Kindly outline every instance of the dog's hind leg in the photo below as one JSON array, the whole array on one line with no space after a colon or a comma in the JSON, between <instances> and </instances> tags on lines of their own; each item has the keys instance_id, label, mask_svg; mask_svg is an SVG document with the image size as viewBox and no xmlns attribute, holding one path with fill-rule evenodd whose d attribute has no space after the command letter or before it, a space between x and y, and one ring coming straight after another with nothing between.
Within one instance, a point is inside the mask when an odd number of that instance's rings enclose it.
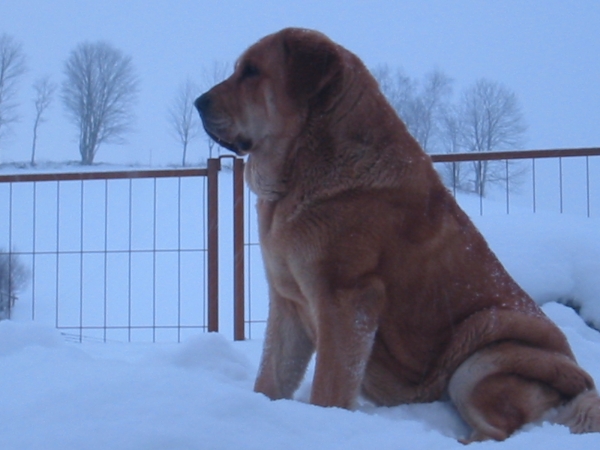
<instances>
[{"instance_id":1,"label":"dog's hind leg","mask_svg":"<svg viewBox=\"0 0 600 450\"><path fill-rule=\"evenodd\" d=\"M573 413L565 412L566 421L578 422L577 417L582 416L585 423L598 423L598 414L589 413L595 409L584 405L585 396L593 387L593 380L570 358L561 354L523 345L516 342L505 342L484 348L471 356L458 368L452 377L448 388L450 396L463 418L473 429L473 434L466 442L489 439L504 440L523 425L542 419L549 410L562 404L565 400L575 398L572 409ZM577 403L577 395L583 395L581 403Z\"/></svg>"},{"instance_id":2,"label":"dog's hind leg","mask_svg":"<svg viewBox=\"0 0 600 450\"><path fill-rule=\"evenodd\" d=\"M302 380L311 357L314 352L314 344L305 326L300 317L296 304L272 292L270 302L268 321L261 363L255 384L254 390L264 394L271 399L291 398Z\"/></svg>"}]
</instances>

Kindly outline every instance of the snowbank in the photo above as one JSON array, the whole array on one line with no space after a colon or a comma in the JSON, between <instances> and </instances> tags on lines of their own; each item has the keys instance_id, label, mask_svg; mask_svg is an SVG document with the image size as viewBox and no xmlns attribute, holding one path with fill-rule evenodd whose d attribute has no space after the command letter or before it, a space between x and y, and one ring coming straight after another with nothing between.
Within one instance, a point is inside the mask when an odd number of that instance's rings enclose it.
<instances>
[{"instance_id":1,"label":"snowbank","mask_svg":"<svg viewBox=\"0 0 600 450\"><path fill-rule=\"evenodd\" d=\"M557 301L575 307L586 322L600 330L600 220L558 214L538 213L536 214L518 214L491 216L472 216L474 221L508 271L525 290L541 305L550 302Z\"/></svg>"},{"instance_id":2,"label":"snowbank","mask_svg":"<svg viewBox=\"0 0 600 450\"><path fill-rule=\"evenodd\" d=\"M305 403L310 384L310 374L299 392L298 400L273 402L251 391L261 349L261 341L233 343L218 334L200 334L181 344L126 344L66 343L55 329L30 323L0 322L0 381L3 387L3 400L0 404L0 437L4 449L191 449L307 449L442 449L463 448L455 439L466 435L467 429L449 403L440 402L381 409L364 402L355 412L315 407ZM588 449L600 446L600 434L578 436L570 435L566 428L548 423L529 426L505 442L474 444L477 448ZM544 309L565 331L580 362L596 379L600 381L600 333L590 329L570 308L550 302Z\"/></svg>"}]
</instances>

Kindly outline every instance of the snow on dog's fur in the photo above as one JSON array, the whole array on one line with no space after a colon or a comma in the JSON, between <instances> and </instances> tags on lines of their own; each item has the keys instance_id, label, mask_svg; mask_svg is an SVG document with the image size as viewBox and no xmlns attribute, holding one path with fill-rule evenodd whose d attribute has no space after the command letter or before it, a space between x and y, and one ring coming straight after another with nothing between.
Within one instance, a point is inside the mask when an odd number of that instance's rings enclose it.
<instances>
[{"instance_id":1,"label":"snow on dog's fur","mask_svg":"<svg viewBox=\"0 0 600 450\"><path fill-rule=\"evenodd\" d=\"M374 79L356 56L315 31L286 29L262 39L242 55L232 76L197 99L196 104L208 134L223 146L241 155L248 154L245 179L256 194L261 243L270 289L270 308L262 362L254 389L273 399L290 398L302 379L311 356L316 350L316 366L311 395L312 404L350 408L360 393L380 405L434 401L447 392L474 432L468 440L504 439L524 424L539 419L551 408L563 407L556 419L576 432L600 431L600 403L591 377L578 366L563 334L510 277L467 216L444 187L431 162L382 95Z\"/></svg>"}]
</instances>

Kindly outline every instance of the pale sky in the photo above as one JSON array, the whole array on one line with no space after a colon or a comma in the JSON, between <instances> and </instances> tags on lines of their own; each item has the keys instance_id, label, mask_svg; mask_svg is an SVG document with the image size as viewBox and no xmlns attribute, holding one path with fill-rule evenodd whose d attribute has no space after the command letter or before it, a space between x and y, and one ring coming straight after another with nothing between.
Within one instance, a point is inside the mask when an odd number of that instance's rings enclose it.
<instances>
[{"instance_id":1,"label":"pale sky","mask_svg":"<svg viewBox=\"0 0 600 450\"><path fill-rule=\"evenodd\" d=\"M127 136L127 145L101 147L95 160L109 163L175 164L181 160L180 144L168 133L167 109L179 86L188 76L202 84L204 71L211 68L215 61L231 63L250 45L263 36L290 25L318 29L361 57L370 68L382 63L401 68L409 75L417 78L437 67L454 79L456 95L465 86L483 77L503 83L518 95L529 127L525 148L600 147L600 0L370 0L269 0L263 1L221 0L215 1L171 0L3 0L0 4L0 33L7 33L23 44L30 68L20 85L20 123L14 126L12 136L0 143L0 162L29 160L30 156L34 107L32 82L47 73L57 83L62 82L64 63L70 51L83 41L106 40L130 56L141 81L135 131ZM57 96L39 132L37 160L79 160L75 127L67 121L60 100ZM207 156L205 136L193 142L189 161L198 162Z\"/></svg>"}]
</instances>

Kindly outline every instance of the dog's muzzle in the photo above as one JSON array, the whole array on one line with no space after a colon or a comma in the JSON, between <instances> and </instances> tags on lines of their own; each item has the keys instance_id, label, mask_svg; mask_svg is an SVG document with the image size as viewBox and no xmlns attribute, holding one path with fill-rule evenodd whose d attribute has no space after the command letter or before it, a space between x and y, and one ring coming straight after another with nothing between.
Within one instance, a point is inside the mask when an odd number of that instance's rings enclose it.
<instances>
[{"instance_id":1,"label":"dog's muzzle","mask_svg":"<svg viewBox=\"0 0 600 450\"><path fill-rule=\"evenodd\" d=\"M200 115L203 121L205 116L208 112L210 108L211 101L209 93L208 92L203 94L195 100L194 104Z\"/></svg>"},{"instance_id":2,"label":"dog's muzzle","mask_svg":"<svg viewBox=\"0 0 600 450\"><path fill-rule=\"evenodd\" d=\"M232 143L220 137L221 132L211 119L213 104L210 94L210 92L206 92L195 100L194 104L199 113L204 128L209 137L215 141L219 145L235 153L240 156L242 156L252 148L252 140L244 138L240 136L236 137Z\"/></svg>"}]
</instances>

